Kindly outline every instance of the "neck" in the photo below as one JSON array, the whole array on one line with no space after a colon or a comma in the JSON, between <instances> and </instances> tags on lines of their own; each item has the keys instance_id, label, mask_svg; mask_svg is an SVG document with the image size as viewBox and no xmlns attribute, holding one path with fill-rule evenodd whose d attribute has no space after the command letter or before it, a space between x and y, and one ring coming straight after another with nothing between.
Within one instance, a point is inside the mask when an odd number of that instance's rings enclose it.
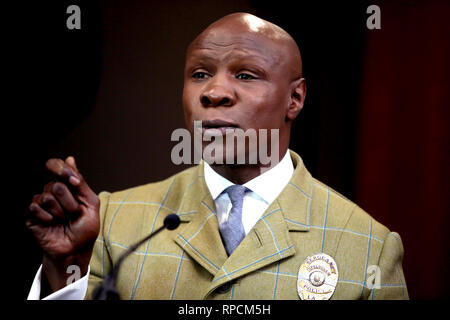
<instances>
[{"instance_id":1,"label":"neck","mask_svg":"<svg viewBox=\"0 0 450 320\"><path fill-rule=\"evenodd\" d=\"M288 150L285 148L284 152L280 152L278 161L276 163L272 163L265 165L260 164L246 165L211 165L214 171L216 172L233 183L236 184L242 185L260 175L264 172L271 169L275 166L282 160Z\"/></svg>"}]
</instances>

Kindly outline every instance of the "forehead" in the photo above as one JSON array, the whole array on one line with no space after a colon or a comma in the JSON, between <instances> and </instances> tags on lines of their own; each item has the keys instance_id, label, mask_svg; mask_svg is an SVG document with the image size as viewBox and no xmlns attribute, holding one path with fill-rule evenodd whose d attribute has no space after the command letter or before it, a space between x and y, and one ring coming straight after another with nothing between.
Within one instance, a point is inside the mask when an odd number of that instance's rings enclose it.
<instances>
[{"instance_id":1,"label":"forehead","mask_svg":"<svg viewBox=\"0 0 450 320\"><path fill-rule=\"evenodd\" d=\"M187 51L187 60L193 59L210 58L215 59L236 58L258 60L268 65L278 64L282 61L285 54L283 47L280 43L263 35L248 31L240 32L231 29L212 29L204 32L192 42Z\"/></svg>"}]
</instances>

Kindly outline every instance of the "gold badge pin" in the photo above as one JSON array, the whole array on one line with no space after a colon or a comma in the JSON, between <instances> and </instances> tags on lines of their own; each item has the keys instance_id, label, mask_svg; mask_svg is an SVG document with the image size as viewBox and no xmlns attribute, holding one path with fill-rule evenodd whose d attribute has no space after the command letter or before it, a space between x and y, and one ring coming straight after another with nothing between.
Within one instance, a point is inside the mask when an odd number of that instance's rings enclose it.
<instances>
[{"instance_id":1,"label":"gold badge pin","mask_svg":"<svg viewBox=\"0 0 450 320\"><path fill-rule=\"evenodd\" d=\"M331 256L323 253L319 253L307 257L299 269L297 285L298 293L302 300L326 300L330 299L334 292L338 278L338 271L337 264Z\"/></svg>"}]
</instances>

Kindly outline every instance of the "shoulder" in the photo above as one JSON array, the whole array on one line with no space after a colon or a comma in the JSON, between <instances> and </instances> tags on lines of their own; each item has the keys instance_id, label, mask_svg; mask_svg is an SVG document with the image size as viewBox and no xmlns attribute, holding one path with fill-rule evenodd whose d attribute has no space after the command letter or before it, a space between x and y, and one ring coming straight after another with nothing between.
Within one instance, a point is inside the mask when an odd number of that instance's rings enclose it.
<instances>
[{"instance_id":1,"label":"shoulder","mask_svg":"<svg viewBox=\"0 0 450 320\"><path fill-rule=\"evenodd\" d=\"M101 192L99 195L100 198L107 197L109 202L132 201L149 201L160 202L171 193L180 193L198 178L202 176L203 172L198 165L182 171L161 181L154 182L133 187L114 192Z\"/></svg>"},{"instance_id":2,"label":"shoulder","mask_svg":"<svg viewBox=\"0 0 450 320\"><path fill-rule=\"evenodd\" d=\"M387 237L390 232L391 231L367 212L355 203L335 190L325 184L314 178L313 179L314 190L313 199L313 203L315 202L317 207L325 208L327 215L327 225L333 225L342 230L355 235L361 234L369 236L382 241Z\"/></svg>"},{"instance_id":3,"label":"shoulder","mask_svg":"<svg viewBox=\"0 0 450 320\"><path fill-rule=\"evenodd\" d=\"M339 267L339 285L335 295L336 299L362 298L389 299L403 299L408 297L402 268L403 248L400 236L396 233L391 231L358 205L326 185L314 179L314 193L312 199L311 219L313 222L312 227L322 240L322 251L332 255ZM371 281L379 282L380 290L372 290L374 285ZM374 270L382 275L382 279L376 278L378 273L374 276Z\"/></svg>"},{"instance_id":4,"label":"shoulder","mask_svg":"<svg viewBox=\"0 0 450 320\"><path fill-rule=\"evenodd\" d=\"M190 197L185 196L186 190L191 190L197 188L190 188L190 185L195 185L195 181L201 181L199 178L199 172L203 172L200 166L196 166L185 170L161 181L145 184L111 193L102 191L99 195L100 201L100 210L101 231L106 241L111 242L111 241L125 245L132 244L145 235L145 232L152 229L155 223L162 224L162 220L169 214L179 212L179 211L184 213L182 203L189 204Z\"/></svg>"}]
</instances>

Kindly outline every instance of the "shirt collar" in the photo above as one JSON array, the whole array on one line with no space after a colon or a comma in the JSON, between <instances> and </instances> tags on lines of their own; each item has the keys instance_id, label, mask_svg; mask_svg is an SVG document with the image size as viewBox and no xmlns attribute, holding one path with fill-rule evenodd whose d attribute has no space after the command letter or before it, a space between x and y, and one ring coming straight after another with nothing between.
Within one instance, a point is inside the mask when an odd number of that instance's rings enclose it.
<instances>
[{"instance_id":1,"label":"shirt collar","mask_svg":"<svg viewBox=\"0 0 450 320\"><path fill-rule=\"evenodd\" d=\"M289 150L288 150L283 158L277 165L244 184L248 188L269 204L275 200L289 181L294 171L294 167L291 159ZM208 163L204 162L204 169L205 181L213 199L216 200L219 195L227 188L233 184L232 182L215 172Z\"/></svg>"}]
</instances>

